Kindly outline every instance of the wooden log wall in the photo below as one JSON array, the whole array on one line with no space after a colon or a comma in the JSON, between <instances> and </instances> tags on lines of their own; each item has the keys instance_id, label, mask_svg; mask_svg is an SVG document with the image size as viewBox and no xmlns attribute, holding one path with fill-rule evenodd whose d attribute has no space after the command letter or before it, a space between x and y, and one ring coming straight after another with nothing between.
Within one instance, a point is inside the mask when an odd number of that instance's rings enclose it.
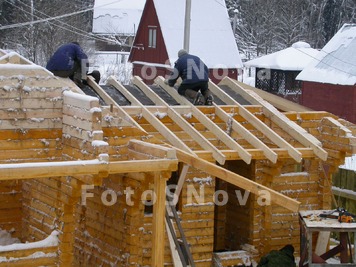
<instances>
[{"instance_id":1,"label":"wooden log wall","mask_svg":"<svg viewBox=\"0 0 356 267\"><path fill-rule=\"evenodd\" d=\"M214 245L214 203L213 198L215 187L215 179L207 176L206 173L190 168L186 177L186 182L184 185L181 196L178 203L178 211L180 215L182 225L187 241L191 246L192 255L196 266L210 266L212 261L212 253ZM141 262L142 266L151 266L152 258L152 222L153 218L151 212L146 212L143 219L143 225L140 226L136 224L135 230L139 229L140 231L134 235L138 236L141 243L136 243L134 250L141 249ZM174 266L168 239L166 234L165 239L165 247L164 256L165 266ZM193 193L188 193L194 191L197 197L196 199ZM136 211L136 217L140 213Z\"/></svg>"},{"instance_id":2,"label":"wooden log wall","mask_svg":"<svg viewBox=\"0 0 356 267\"><path fill-rule=\"evenodd\" d=\"M0 138L0 163L5 163L7 164L25 162L52 161L56 161L61 158L62 148L61 144L62 130L62 90L55 78L47 72L29 72L26 76L19 74L19 68L17 64L7 64L5 70L2 71L2 75L0 81L0 119L1 123ZM23 241L27 241L28 235L22 232L22 225L26 225L26 221L21 220L25 217L26 209L23 205L22 180L0 181L0 228L6 230L14 229L13 236L20 238ZM0 64L0 68L5 65ZM50 127L51 131L47 131Z\"/></svg>"},{"instance_id":3,"label":"wooden log wall","mask_svg":"<svg viewBox=\"0 0 356 267\"><path fill-rule=\"evenodd\" d=\"M76 222L78 226L75 232L75 238L74 253L75 255L74 266L137 266L142 264L142 246L148 243L143 242L142 235L145 230L144 221L144 206L140 199L143 189L147 187L144 173L140 174L120 175L113 175L105 179L102 186L96 186L91 190L87 190L94 196L87 198L87 205L77 205L76 212L79 215ZM129 199L126 198L125 190L130 187L133 193Z\"/></svg>"},{"instance_id":4,"label":"wooden log wall","mask_svg":"<svg viewBox=\"0 0 356 267\"><path fill-rule=\"evenodd\" d=\"M102 184L98 183L93 188L88 190L94 196L87 198L87 205L77 204L75 210L77 227L74 234L74 258L73 265L78 266L137 266L151 260L152 236L152 214L149 228L146 227L144 213L145 207L141 200L143 191L149 189L152 182L152 174L144 173L134 173L125 175L112 175L102 180ZM138 155L129 150L128 143L132 138L156 143L160 141L122 120L114 109L101 108L103 113L91 118L101 118L102 140L108 144L107 152L111 161L120 161L134 159L140 159ZM128 187L133 193L127 200L125 191ZM149 249L150 258L146 259L143 254ZM147 233L150 239L145 240Z\"/></svg>"},{"instance_id":5,"label":"wooden log wall","mask_svg":"<svg viewBox=\"0 0 356 267\"><path fill-rule=\"evenodd\" d=\"M23 192L24 196L23 203L24 214L23 218L24 228L24 235L27 240L32 239L31 241L39 240L50 234L55 229L59 231L59 263L63 266L69 266L73 261L73 255L74 238L73 233L76 226L75 207L80 199L82 182L76 178L72 177L65 177L53 178L49 177L47 178L26 180L23 184ZM64 101L63 108L63 144L62 155L64 160L83 159L90 159L95 158L98 154L106 152L107 143L100 141L96 147L95 143L103 135L100 131L100 113L99 104L97 99L68 92L63 92L63 97Z\"/></svg>"},{"instance_id":6,"label":"wooden log wall","mask_svg":"<svg viewBox=\"0 0 356 267\"><path fill-rule=\"evenodd\" d=\"M52 246L48 247L39 248L34 248L19 250L0 252L0 258L2 259L0 262L0 267L10 267L36 266L57 267L58 261L58 256L57 252L58 250L57 246Z\"/></svg>"}]
</instances>

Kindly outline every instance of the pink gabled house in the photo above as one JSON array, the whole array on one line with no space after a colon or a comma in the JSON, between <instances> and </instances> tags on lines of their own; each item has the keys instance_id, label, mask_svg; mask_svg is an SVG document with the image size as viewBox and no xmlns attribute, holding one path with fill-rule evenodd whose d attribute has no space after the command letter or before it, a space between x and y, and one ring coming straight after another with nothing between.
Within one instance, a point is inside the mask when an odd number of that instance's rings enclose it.
<instances>
[{"instance_id":1,"label":"pink gabled house","mask_svg":"<svg viewBox=\"0 0 356 267\"><path fill-rule=\"evenodd\" d=\"M155 77L168 75L171 69L178 57L177 52L183 48L184 34L185 4L186 0L147 0L143 12L134 43L128 60L133 63L133 75L139 76L147 83L152 83ZM238 75L238 70L243 66L232 30L229 18L224 0L192 0L191 17L190 40L189 53L199 56L209 68L212 81L217 82L226 76L237 79Z\"/></svg>"},{"instance_id":2,"label":"pink gabled house","mask_svg":"<svg viewBox=\"0 0 356 267\"><path fill-rule=\"evenodd\" d=\"M345 24L325 46L312 61L296 78L302 81L302 93L301 104L315 110L324 110L334 114L351 122L356 123L356 24Z\"/></svg>"}]
</instances>

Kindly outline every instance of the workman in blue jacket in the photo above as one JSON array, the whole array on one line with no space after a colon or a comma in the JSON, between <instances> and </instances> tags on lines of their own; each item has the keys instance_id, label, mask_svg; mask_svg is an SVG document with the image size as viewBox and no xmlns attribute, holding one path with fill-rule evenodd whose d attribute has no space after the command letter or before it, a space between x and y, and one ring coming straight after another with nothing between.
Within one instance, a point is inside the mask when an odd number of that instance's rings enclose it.
<instances>
[{"instance_id":1,"label":"workman in blue jacket","mask_svg":"<svg viewBox=\"0 0 356 267\"><path fill-rule=\"evenodd\" d=\"M59 47L52 56L46 65L46 69L52 72L55 76L64 77L68 77L74 81L78 85L82 85L83 80L86 80L86 76L89 65L87 56L77 42L73 42L71 43L65 44Z\"/></svg>"},{"instance_id":2,"label":"workman in blue jacket","mask_svg":"<svg viewBox=\"0 0 356 267\"><path fill-rule=\"evenodd\" d=\"M187 50L181 49L178 53L178 59L175 63L174 70L169 79L165 80L165 83L172 87L173 87L179 77L182 79L182 83L178 86L178 93L189 98L193 99L193 105L212 105L213 100L213 96L208 88L209 76L209 72L207 67L201 59L197 56L187 53Z\"/></svg>"}]
</instances>

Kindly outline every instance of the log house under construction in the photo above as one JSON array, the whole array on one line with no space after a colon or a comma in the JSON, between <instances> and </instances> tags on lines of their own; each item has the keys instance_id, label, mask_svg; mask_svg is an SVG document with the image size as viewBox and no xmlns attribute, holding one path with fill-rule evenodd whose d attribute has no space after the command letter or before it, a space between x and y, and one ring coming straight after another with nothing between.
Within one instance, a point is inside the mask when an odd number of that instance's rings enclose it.
<instances>
[{"instance_id":1,"label":"log house under construction","mask_svg":"<svg viewBox=\"0 0 356 267\"><path fill-rule=\"evenodd\" d=\"M210 83L209 87L215 96L215 106L194 106L173 89L165 85L161 76L157 78L154 85L147 86L139 77L134 77L132 86L124 86L112 77L106 86L99 86L90 77L88 91L79 89L70 80L56 77L46 70L17 54L0 51L0 199L0 228L10 232L23 243L38 244L24 248L0 250L0 266L120 266L239 266L256 260L269 251L291 243L299 254L298 210L327 209L331 208L331 178L346 156L355 153L355 125L327 112L313 111L263 92L260 96L255 89L230 78L225 78L218 84ZM174 205L166 205L166 187L175 200ZM48 245L40 245L51 235L56 235L58 241ZM183 257L179 247L188 248Z\"/></svg>"}]
</instances>

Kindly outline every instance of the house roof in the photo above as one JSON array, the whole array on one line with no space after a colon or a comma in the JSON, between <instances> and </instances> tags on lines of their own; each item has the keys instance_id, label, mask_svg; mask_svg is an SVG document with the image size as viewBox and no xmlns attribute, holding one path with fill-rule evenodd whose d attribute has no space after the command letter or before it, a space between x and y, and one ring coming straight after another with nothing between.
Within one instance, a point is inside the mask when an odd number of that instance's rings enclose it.
<instances>
[{"instance_id":1,"label":"house roof","mask_svg":"<svg viewBox=\"0 0 356 267\"><path fill-rule=\"evenodd\" d=\"M115 2L111 0L102 0L98 1L95 1L93 19L93 32L99 34L117 34L134 35L137 29L141 17L145 2L145 0L124 0Z\"/></svg>"},{"instance_id":2,"label":"house roof","mask_svg":"<svg viewBox=\"0 0 356 267\"><path fill-rule=\"evenodd\" d=\"M224 0L196 0L192 1L191 14L190 43L190 47L189 52L199 56L209 68L215 68L220 66L226 68L240 68L243 66L232 30L229 18ZM170 61L172 64L177 58L177 52L183 48L184 32L185 6L186 0L154 0L155 7Z\"/></svg>"},{"instance_id":3,"label":"house roof","mask_svg":"<svg viewBox=\"0 0 356 267\"><path fill-rule=\"evenodd\" d=\"M310 45L304 42L297 42L290 47L274 53L267 55L245 62L244 65L247 67L253 67L273 69L289 71L299 71L303 70L318 53L319 51L310 47Z\"/></svg>"},{"instance_id":4,"label":"house roof","mask_svg":"<svg viewBox=\"0 0 356 267\"><path fill-rule=\"evenodd\" d=\"M356 85L356 79L356 24L345 24L325 46L312 61L297 77L297 80L344 85Z\"/></svg>"}]
</instances>

